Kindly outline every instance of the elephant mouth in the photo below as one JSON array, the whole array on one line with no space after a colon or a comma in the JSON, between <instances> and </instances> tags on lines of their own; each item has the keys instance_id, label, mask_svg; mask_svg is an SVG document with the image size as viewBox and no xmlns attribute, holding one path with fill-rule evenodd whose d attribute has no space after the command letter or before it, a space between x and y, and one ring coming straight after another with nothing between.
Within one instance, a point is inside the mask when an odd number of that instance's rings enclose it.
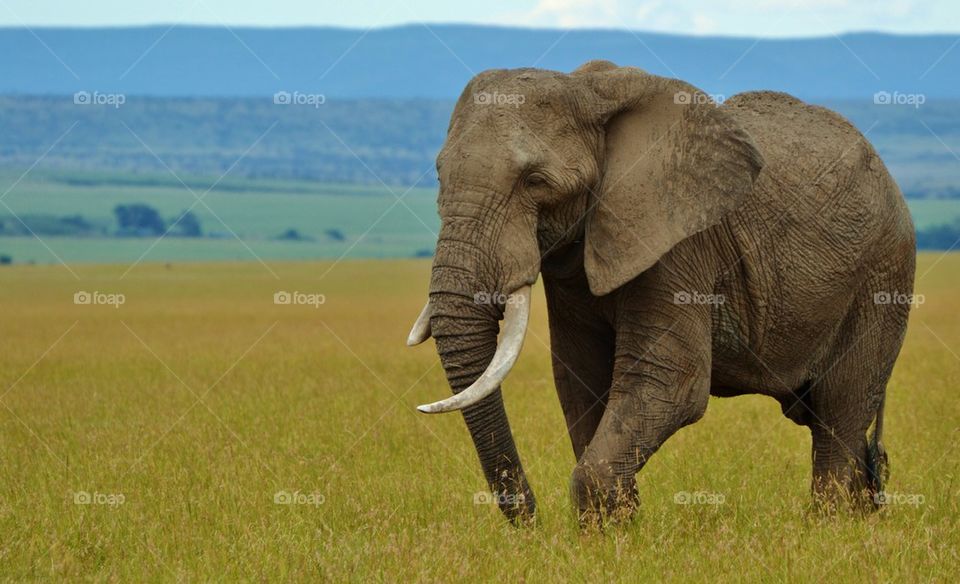
<instances>
[{"instance_id":1,"label":"elephant mouth","mask_svg":"<svg viewBox=\"0 0 960 584\"><path fill-rule=\"evenodd\" d=\"M529 319L531 292L530 285L524 285L508 296L505 303L504 318L501 337L493 357L486 369L471 385L462 391L444 400L418 406L418 410L424 413L442 413L460 410L476 404L497 390L514 365L522 347ZM429 301L417 319L407 339L408 347L419 344L431 337L430 319L431 311Z\"/></svg>"}]
</instances>

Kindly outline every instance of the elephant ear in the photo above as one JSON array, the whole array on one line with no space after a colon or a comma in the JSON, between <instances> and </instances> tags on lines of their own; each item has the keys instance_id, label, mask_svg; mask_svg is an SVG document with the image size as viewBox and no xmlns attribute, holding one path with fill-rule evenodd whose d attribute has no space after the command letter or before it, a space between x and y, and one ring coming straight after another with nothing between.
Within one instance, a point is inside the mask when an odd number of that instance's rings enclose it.
<instances>
[{"instance_id":1,"label":"elephant ear","mask_svg":"<svg viewBox=\"0 0 960 584\"><path fill-rule=\"evenodd\" d=\"M599 100L598 123L604 131L603 176L595 192L585 226L585 269L593 295L606 295L648 269L678 242L719 222L724 214L735 208L750 190L764 162L749 137L734 120L698 89L680 81L646 74L637 69L621 68L584 72Z\"/></svg>"}]
</instances>

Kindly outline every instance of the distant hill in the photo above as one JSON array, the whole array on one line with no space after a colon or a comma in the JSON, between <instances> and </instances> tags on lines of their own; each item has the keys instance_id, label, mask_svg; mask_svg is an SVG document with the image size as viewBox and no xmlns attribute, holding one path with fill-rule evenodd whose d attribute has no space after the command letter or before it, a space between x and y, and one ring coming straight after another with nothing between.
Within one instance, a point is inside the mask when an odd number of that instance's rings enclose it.
<instances>
[{"instance_id":1,"label":"distant hill","mask_svg":"<svg viewBox=\"0 0 960 584\"><path fill-rule=\"evenodd\" d=\"M773 40L756 38L695 37L611 30L555 30L456 25L414 25L366 31L336 28L273 29L163 26L136 28L77 29L0 29L0 94L72 94L78 91L116 92L135 95L198 97L224 96L241 97L264 96L283 90L323 93L328 99L359 98L455 98L472 74L488 68L534 66L569 71L588 59L603 58L688 80L708 92L729 95L748 89L777 89L808 99L869 99L878 91L924 94L928 98L960 98L960 49L952 50L954 36L902 36L866 33L820 38Z\"/></svg>"},{"instance_id":2,"label":"distant hill","mask_svg":"<svg viewBox=\"0 0 960 584\"><path fill-rule=\"evenodd\" d=\"M131 96L120 107L75 105L71 96L0 96L0 169L23 170L36 164L36 170L76 170L101 173L168 174L168 168L181 175L219 176L229 170L229 178L306 179L319 182L435 186L434 159L443 142L453 104L452 100L386 99L332 100L319 107L275 105L271 96L255 98L147 98ZM919 107L874 104L863 100L832 100L819 102L842 113L868 135L908 196L916 198L960 198L960 163L952 152L960 152L960 100L932 100Z\"/></svg>"},{"instance_id":3,"label":"distant hill","mask_svg":"<svg viewBox=\"0 0 960 584\"><path fill-rule=\"evenodd\" d=\"M139 98L131 95L120 107L76 105L71 96L0 96L0 168L25 169L37 162L37 169L135 173L168 172L168 168L185 175L220 175L230 170L232 177L318 180L325 182L411 185L419 179L435 179L433 160L444 139L453 102L424 100L335 100L318 107L276 105L271 97L232 99Z\"/></svg>"}]
</instances>

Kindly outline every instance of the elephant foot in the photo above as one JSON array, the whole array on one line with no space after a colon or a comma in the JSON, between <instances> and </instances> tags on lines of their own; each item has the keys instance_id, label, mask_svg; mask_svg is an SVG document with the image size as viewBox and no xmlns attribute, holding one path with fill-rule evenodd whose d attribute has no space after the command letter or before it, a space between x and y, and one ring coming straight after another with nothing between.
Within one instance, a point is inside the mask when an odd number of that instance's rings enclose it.
<instances>
[{"instance_id":1,"label":"elephant foot","mask_svg":"<svg viewBox=\"0 0 960 584\"><path fill-rule=\"evenodd\" d=\"M811 488L814 507L817 512L826 516L847 512L866 514L879 510L886 502L884 492L873 490L860 476L848 477L828 475L820 477L815 477Z\"/></svg>"},{"instance_id":2,"label":"elephant foot","mask_svg":"<svg viewBox=\"0 0 960 584\"><path fill-rule=\"evenodd\" d=\"M571 492L578 511L579 521L582 529L601 528L606 524L614 524L627 522L633 517L639 504L639 498L635 478L616 477L608 464L586 465L581 464L575 468L571 482Z\"/></svg>"},{"instance_id":3,"label":"elephant foot","mask_svg":"<svg viewBox=\"0 0 960 584\"><path fill-rule=\"evenodd\" d=\"M868 440L866 435L859 432L848 432L848 437L826 428L814 426L813 431L814 459L813 464L813 478L811 488L816 509L823 514L833 514L845 510L863 513L874 512L889 502L883 485L888 473L889 464L885 450L877 438Z\"/></svg>"},{"instance_id":4,"label":"elephant foot","mask_svg":"<svg viewBox=\"0 0 960 584\"><path fill-rule=\"evenodd\" d=\"M531 525L535 523L536 513L536 499L525 479L521 479L518 485L516 480L491 486L491 491L478 493L474 497L475 503L495 503L506 519L516 526Z\"/></svg>"},{"instance_id":5,"label":"elephant foot","mask_svg":"<svg viewBox=\"0 0 960 584\"><path fill-rule=\"evenodd\" d=\"M536 521L536 502L532 491L528 490L514 494L500 493L496 494L498 507L509 522L518 527L533 525Z\"/></svg>"}]
</instances>

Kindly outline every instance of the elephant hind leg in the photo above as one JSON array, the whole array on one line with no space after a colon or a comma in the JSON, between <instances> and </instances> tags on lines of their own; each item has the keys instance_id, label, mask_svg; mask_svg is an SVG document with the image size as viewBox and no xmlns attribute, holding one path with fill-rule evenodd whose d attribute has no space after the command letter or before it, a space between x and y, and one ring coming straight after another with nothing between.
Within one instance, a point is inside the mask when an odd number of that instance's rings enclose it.
<instances>
[{"instance_id":1,"label":"elephant hind leg","mask_svg":"<svg viewBox=\"0 0 960 584\"><path fill-rule=\"evenodd\" d=\"M879 505L887 466L887 457L882 443L883 411L886 389L900 346L906 324L905 315L893 306L869 306L871 318L860 318L845 329L833 354L833 360L824 364L824 373L810 388L809 417L813 446L813 492L818 499L831 502L839 495L853 500L858 507L873 509Z\"/></svg>"},{"instance_id":2,"label":"elephant hind leg","mask_svg":"<svg viewBox=\"0 0 960 584\"><path fill-rule=\"evenodd\" d=\"M817 503L830 507L847 500L855 507L859 507L864 503L868 503L875 493L870 492L868 445L865 432L854 426L853 431L815 422L811 428L813 443L813 473L812 490Z\"/></svg>"},{"instance_id":3,"label":"elephant hind leg","mask_svg":"<svg viewBox=\"0 0 960 584\"><path fill-rule=\"evenodd\" d=\"M872 493L880 492L881 468L885 467L886 456L876 430L868 436L862 430L863 422L857 414L851 415L843 410L839 413L825 407L821 403L819 407L814 405L813 391L822 394L832 391L827 383L810 381L780 399L783 412L788 419L811 430L813 446L813 480L812 489L816 498L830 500L839 495L845 496L866 489ZM853 390L849 386L841 390Z\"/></svg>"},{"instance_id":4,"label":"elephant hind leg","mask_svg":"<svg viewBox=\"0 0 960 584\"><path fill-rule=\"evenodd\" d=\"M886 383L885 378L882 383L865 390L855 385L846 386L847 394L862 394L865 398L859 407L854 404L836 406L828 409L815 398L810 425L812 438L813 470L812 492L819 502L834 505L845 498L856 507L875 509L880 503L884 484L888 471L887 455L881 440L884 396ZM826 383L813 390L828 393L836 387Z\"/></svg>"}]
</instances>

